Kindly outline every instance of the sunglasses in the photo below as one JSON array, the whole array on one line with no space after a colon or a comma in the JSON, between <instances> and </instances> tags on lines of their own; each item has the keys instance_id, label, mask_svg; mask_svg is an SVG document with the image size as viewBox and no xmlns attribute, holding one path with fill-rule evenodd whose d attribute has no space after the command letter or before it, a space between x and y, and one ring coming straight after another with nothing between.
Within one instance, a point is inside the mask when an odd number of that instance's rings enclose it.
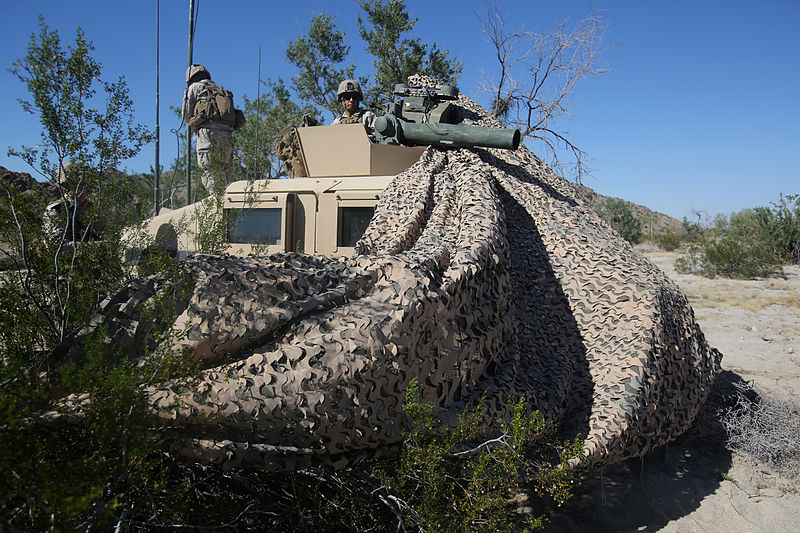
<instances>
[{"instance_id":1,"label":"sunglasses","mask_svg":"<svg viewBox=\"0 0 800 533\"><path fill-rule=\"evenodd\" d=\"M341 100L344 101L355 99L358 99L358 96L354 94L349 94L351 95L342 95Z\"/></svg>"}]
</instances>

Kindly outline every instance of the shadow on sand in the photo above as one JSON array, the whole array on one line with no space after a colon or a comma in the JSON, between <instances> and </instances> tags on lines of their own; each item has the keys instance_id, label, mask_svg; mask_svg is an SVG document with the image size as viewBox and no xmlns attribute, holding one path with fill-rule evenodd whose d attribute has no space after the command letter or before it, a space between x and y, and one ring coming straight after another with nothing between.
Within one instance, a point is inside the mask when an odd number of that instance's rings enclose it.
<instances>
[{"instance_id":1,"label":"shadow on sand","mask_svg":"<svg viewBox=\"0 0 800 533\"><path fill-rule=\"evenodd\" d=\"M657 531L671 521L685 516L698 508L703 499L717 490L732 465L732 455L725 445L725 433L718 416L734 403L738 392L734 384L745 382L740 376L727 370L718 376L711 394L690 430L673 442L659 448L644 456L594 471L587 476L573 498L558 511L544 530L549 533L562 532L624 532Z\"/></svg>"}]
</instances>

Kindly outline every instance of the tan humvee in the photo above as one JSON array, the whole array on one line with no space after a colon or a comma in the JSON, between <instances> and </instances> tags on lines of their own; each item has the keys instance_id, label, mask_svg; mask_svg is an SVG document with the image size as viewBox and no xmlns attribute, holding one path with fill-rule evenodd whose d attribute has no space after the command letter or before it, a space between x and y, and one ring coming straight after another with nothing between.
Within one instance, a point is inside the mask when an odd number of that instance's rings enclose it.
<instances>
[{"instance_id":1,"label":"tan humvee","mask_svg":"<svg viewBox=\"0 0 800 533\"><path fill-rule=\"evenodd\" d=\"M226 238L228 245L226 252L235 255L292 251L336 257L350 256L372 217L380 194L393 177L415 163L425 148L371 143L361 123L297 128L301 154L308 177L232 182L225 190L222 206L228 224ZM197 250L198 216L208 218L209 203L200 202L156 216L146 224L146 233L157 238L162 246L182 258Z\"/></svg>"}]
</instances>

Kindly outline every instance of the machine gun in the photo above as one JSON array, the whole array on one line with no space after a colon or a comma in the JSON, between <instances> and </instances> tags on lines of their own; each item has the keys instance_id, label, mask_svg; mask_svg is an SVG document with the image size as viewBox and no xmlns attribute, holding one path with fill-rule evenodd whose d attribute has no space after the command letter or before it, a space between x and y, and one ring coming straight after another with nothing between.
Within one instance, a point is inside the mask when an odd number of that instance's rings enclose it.
<instances>
[{"instance_id":1,"label":"machine gun","mask_svg":"<svg viewBox=\"0 0 800 533\"><path fill-rule=\"evenodd\" d=\"M506 129L474 126L456 123L457 117L456 107L452 102L458 98L458 89L451 86L444 86L439 88L409 87L403 84L396 84L392 94L401 98L386 104L383 115L377 117L374 123L374 136L376 141L383 144L394 143L409 145L433 145L445 147L483 147L513 149L518 148L521 136L519 129Z\"/></svg>"}]
</instances>

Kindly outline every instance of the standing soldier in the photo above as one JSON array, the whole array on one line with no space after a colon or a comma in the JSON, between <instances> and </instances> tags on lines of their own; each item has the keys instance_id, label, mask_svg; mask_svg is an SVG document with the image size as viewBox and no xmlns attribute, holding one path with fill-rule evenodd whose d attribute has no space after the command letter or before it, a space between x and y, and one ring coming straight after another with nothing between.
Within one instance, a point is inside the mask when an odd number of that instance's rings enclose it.
<instances>
[{"instance_id":1,"label":"standing soldier","mask_svg":"<svg viewBox=\"0 0 800 533\"><path fill-rule=\"evenodd\" d=\"M372 132L373 127L376 116L373 112L360 107L360 102L363 101L363 95L359 83L354 80L344 80L339 85L337 95L339 101L343 103L344 109L343 114L336 118L332 124L344 124L363 123L368 132Z\"/></svg>"},{"instance_id":2,"label":"standing soldier","mask_svg":"<svg viewBox=\"0 0 800 533\"><path fill-rule=\"evenodd\" d=\"M182 115L184 120L195 132L197 136L196 152L198 165L202 171L201 180L209 194L213 191L215 182L222 178L225 185L230 181L233 149L232 132L244 124L244 116L241 111L235 109L231 92L213 83L209 72L203 65L193 64L186 71L187 88L185 92L182 107Z\"/></svg>"}]
</instances>

